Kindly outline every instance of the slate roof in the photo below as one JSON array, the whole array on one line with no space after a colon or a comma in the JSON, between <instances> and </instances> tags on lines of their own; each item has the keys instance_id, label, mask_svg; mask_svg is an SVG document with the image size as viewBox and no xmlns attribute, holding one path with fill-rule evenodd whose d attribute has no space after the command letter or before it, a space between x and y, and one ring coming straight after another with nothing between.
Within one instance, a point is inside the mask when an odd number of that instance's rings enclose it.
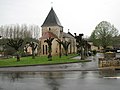
<instances>
[{"instance_id":1,"label":"slate roof","mask_svg":"<svg viewBox=\"0 0 120 90\"><path fill-rule=\"evenodd\" d=\"M68 38L75 39L73 36L68 33L62 32L63 36L63 37Z\"/></svg>"},{"instance_id":2,"label":"slate roof","mask_svg":"<svg viewBox=\"0 0 120 90\"><path fill-rule=\"evenodd\" d=\"M48 31L47 33L46 31L40 39L44 39L53 38L58 38L56 35L51 32Z\"/></svg>"},{"instance_id":3,"label":"slate roof","mask_svg":"<svg viewBox=\"0 0 120 90\"><path fill-rule=\"evenodd\" d=\"M53 9L52 7L51 9L43 24L41 27L46 26L57 26L55 25L60 26L62 27L62 26L56 14Z\"/></svg>"}]
</instances>

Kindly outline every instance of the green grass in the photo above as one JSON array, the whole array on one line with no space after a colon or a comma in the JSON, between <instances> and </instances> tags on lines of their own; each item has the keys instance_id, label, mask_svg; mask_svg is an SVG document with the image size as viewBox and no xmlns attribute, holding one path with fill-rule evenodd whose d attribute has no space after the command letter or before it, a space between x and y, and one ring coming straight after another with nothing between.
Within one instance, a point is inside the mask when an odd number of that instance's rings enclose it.
<instances>
[{"instance_id":1,"label":"green grass","mask_svg":"<svg viewBox=\"0 0 120 90\"><path fill-rule=\"evenodd\" d=\"M70 58L76 56L74 55L70 55L68 56L62 56L60 59L58 56L54 56L52 57L52 61L48 61L48 60L47 56L34 57L36 58L34 59L31 58L33 57L21 57L21 59L18 63L16 60L16 58L13 58L0 60L0 67L9 66L18 66L33 65L38 65L53 64L59 64L63 63L78 62L83 62L83 61L72 59Z\"/></svg>"}]
</instances>

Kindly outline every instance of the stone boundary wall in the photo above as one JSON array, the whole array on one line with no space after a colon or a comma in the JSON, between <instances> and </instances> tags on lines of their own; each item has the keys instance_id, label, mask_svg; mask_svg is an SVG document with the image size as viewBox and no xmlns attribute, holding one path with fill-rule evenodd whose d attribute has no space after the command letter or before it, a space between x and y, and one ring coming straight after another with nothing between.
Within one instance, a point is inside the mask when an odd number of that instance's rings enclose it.
<instances>
[{"instance_id":1,"label":"stone boundary wall","mask_svg":"<svg viewBox=\"0 0 120 90\"><path fill-rule=\"evenodd\" d=\"M120 65L120 59L115 58L108 60L104 58L99 58L98 64L100 68L103 67L119 67Z\"/></svg>"}]
</instances>

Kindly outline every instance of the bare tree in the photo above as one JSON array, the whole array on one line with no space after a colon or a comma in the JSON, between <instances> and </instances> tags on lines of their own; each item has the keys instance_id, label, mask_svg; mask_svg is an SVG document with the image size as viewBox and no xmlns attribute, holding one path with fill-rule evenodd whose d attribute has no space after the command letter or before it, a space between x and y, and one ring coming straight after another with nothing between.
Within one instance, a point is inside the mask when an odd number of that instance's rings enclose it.
<instances>
[{"instance_id":1,"label":"bare tree","mask_svg":"<svg viewBox=\"0 0 120 90\"><path fill-rule=\"evenodd\" d=\"M34 38L38 39L40 36L40 29L38 25L33 25L21 24L23 25L15 24L12 24L8 25L1 25L0 28L0 34L5 38L19 38L17 37L22 38L20 37L25 38L27 37L28 39L28 37L33 38Z\"/></svg>"},{"instance_id":2,"label":"bare tree","mask_svg":"<svg viewBox=\"0 0 120 90\"><path fill-rule=\"evenodd\" d=\"M32 59L35 59L35 51L38 46L38 43L34 42L27 42L27 45L25 47L26 51L29 46L32 48Z\"/></svg>"},{"instance_id":3,"label":"bare tree","mask_svg":"<svg viewBox=\"0 0 120 90\"><path fill-rule=\"evenodd\" d=\"M15 49L17 53L17 55L16 55L17 57L17 61L20 61L19 49L22 45L23 41L23 39L15 38L17 39L8 39L8 41L7 45L8 45Z\"/></svg>"},{"instance_id":4,"label":"bare tree","mask_svg":"<svg viewBox=\"0 0 120 90\"><path fill-rule=\"evenodd\" d=\"M44 41L45 42L48 44L48 54L49 52L48 56L48 60L51 61L52 61L52 57L51 52L52 54L52 41L55 39L53 38L49 38Z\"/></svg>"}]
</instances>

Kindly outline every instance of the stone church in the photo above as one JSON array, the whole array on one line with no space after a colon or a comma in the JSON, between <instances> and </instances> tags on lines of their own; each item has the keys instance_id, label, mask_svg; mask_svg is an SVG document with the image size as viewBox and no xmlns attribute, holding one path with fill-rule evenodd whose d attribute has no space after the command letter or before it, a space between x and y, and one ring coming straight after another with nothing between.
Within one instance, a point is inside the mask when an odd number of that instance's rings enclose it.
<instances>
[{"instance_id":1,"label":"stone church","mask_svg":"<svg viewBox=\"0 0 120 90\"><path fill-rule=\"evenodd\" d=\"M48 55L48 47L47 43L44 42L46 39L53 36L54 38L54 40L52 42L52 55L59 55L59 45L57 41L56 40L58 39L62 41L64 40L65 41L71 42L70 43L68 51L68 54L76 53L77 51L76 44L76 40L72 34L68 31L68 33L65 33L63 29L63 27L60 22L53 8L52 7L46 18L44 22L41 27L42 27L42 37L40 39L41 50L40 51L40 55ZM62 55L66 54L65 53L63 46L62 49Z\"/></svg>"}]
</instances>

